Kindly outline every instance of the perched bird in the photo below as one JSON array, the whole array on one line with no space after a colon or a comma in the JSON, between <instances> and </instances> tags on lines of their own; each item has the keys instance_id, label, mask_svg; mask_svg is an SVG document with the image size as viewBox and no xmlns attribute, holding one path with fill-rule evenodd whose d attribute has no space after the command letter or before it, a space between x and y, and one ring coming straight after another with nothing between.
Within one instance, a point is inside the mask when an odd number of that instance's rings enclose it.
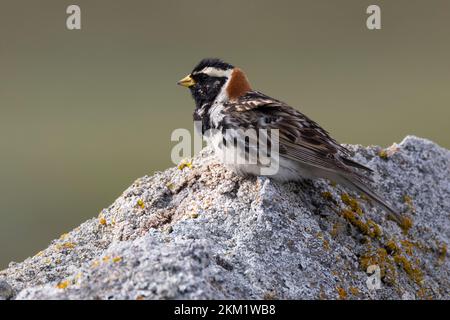
<instances>
[{"instance_id":1,"label":"perched bird","mask_svg":"<svg viewBox=\"0 0 450 320\"><path fill-rule=\"evenodd\" d=\"M243 130L253 129L258 132L262 129L278 129L277 141L279 158L277 164L279 169L270 177L279 181L293 181L308 178L325 178L344 185L364 194L390 213L396 221L401 222L401 216L376 193L371 188L369 184L372 180L368 175L371 169L350 159L351 152L335 140L315 122L297 110L285 103L252 89L244 72L240 69L219 59L202 59L190 74L178 82L179 85L189 88L196 105L193 118L201 123L201 130L208 144L212 144L216 154L224 160L226 153L235 152L245 158L253 150L257 149L258 145L251 137L243 143L234 143ZM262 169L268 164L262 164L258 156L251 164L227 161L226 165L241 175L262 175ZM271 146L271 135L265 136Z\"/></svg>"}]
</instances>

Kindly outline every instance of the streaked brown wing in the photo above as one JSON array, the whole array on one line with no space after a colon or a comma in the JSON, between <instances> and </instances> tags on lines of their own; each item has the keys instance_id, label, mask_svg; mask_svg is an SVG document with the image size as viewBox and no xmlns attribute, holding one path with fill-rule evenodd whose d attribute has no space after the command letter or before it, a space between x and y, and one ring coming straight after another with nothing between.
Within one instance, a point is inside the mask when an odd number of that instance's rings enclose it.
<instances>
[{"instance_id":1,"label":"streaked brown wing","mask_svg":"<svg viewBox=\"0 0 450 320\"><path fill-rule=\"evenodd\" d=\"M257 129L262 128L279 130L279 139L280 153L286 157L296 161L327 170L350 174L360 175L349 168L346 164L369 171L371 170L345 157L350 156L350 151L336 142L327 132L316 123L298 111L286 104L278 100L269 97L259 92L252 91L242 97L237 101L227 104L226 111L227 117L223 120L231 126L235 126L239 125L244 127Z\"/></svg>"}]
</instances>

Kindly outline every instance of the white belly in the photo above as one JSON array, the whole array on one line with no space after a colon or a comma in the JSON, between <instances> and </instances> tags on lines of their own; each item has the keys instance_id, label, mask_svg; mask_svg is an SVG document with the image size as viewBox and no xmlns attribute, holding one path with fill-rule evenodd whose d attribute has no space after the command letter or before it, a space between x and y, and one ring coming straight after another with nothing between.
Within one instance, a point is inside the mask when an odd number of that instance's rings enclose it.
<instances>
[{"instance_id":1,"label":"white belly","mask_svg":"<svg viewBox=\"0 0 450 320\"><path fill-rule=\"evenodd\" d=\"M259 175L269 176L279 181L292 181L304 179L310 179L316 177L307 166L303 166L299 163L281 156L274 156L267 159L261 163L258 153L257 147L250 147L249 152L245 152L245 148L236 145L232 143L223 144L223 137L222 133L217 133L205 137L206 142L213 147L216 157L226 166L238 174L244 176L261 176Z\"/></svg>"}]
</instances>

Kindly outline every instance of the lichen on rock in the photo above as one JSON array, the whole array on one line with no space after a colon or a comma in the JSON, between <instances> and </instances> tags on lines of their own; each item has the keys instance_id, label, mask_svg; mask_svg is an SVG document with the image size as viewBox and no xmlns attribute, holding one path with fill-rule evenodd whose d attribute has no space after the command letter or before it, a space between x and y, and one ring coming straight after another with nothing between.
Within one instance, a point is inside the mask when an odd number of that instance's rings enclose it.
<instances>
[{"instance_id":1,"label":"lichen on rock","mask_svg":"<svg viewBox=\"0 0 450 320\"><path fill-rule=\"evenodd\" d=\"M347 146L355 152L354 159L376 171L374 188L394 206L400 209L408 219L402 227L388 219L386 214L361 196L325 180L281 184L264 177L242 178L224 168L207 147L191 161L196 165L173 168L137 179L109 208L102 209L100 216L87 221L51 244L48 248L20 263L11 263L8 269L0 271L0 281L9 299L13 291L16 299L328 299L399 299L404 298L429 299L448 299L450 295L450 265L447 250L450 239L450 152L425 139L409 136L383 157L378 147ZM381 288L375 289L367 287L367 267L378 264L381 271Z\"/></svg>"}]
</instances>

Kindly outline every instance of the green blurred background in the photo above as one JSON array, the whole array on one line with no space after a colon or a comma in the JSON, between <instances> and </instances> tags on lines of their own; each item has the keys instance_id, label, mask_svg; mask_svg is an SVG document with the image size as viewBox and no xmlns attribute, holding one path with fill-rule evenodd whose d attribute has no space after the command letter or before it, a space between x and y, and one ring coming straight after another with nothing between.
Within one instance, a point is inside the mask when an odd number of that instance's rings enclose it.
<instances>
[{"instance_id":1,"label":"green blurred background","mask_svg":"<svg viewBox=\"0 0 450 320\"><path fill-rule=\"evenodd\" d=\"M50 240L75 227L107 206L138 177L170 166L171 132L178 127L192 128L191 117L194 105L187 90L176 86L176 81L187 73L202 57L217 56L243 68L255 88L296 106L325 127L341 142L387 146L409 134L426 137L450 148L449 122L450 110L450 1L367 1L363 0L253 1L121 1L1 0L0 8L0 268L12 260L19 261L46 247ZM74 3L80 5L82 12L82 31L68 31L65 26L66 7ZM366 7L374 2L382 8L382 30L370 31L365 28Z\"/></svg>"}]
</instances>

